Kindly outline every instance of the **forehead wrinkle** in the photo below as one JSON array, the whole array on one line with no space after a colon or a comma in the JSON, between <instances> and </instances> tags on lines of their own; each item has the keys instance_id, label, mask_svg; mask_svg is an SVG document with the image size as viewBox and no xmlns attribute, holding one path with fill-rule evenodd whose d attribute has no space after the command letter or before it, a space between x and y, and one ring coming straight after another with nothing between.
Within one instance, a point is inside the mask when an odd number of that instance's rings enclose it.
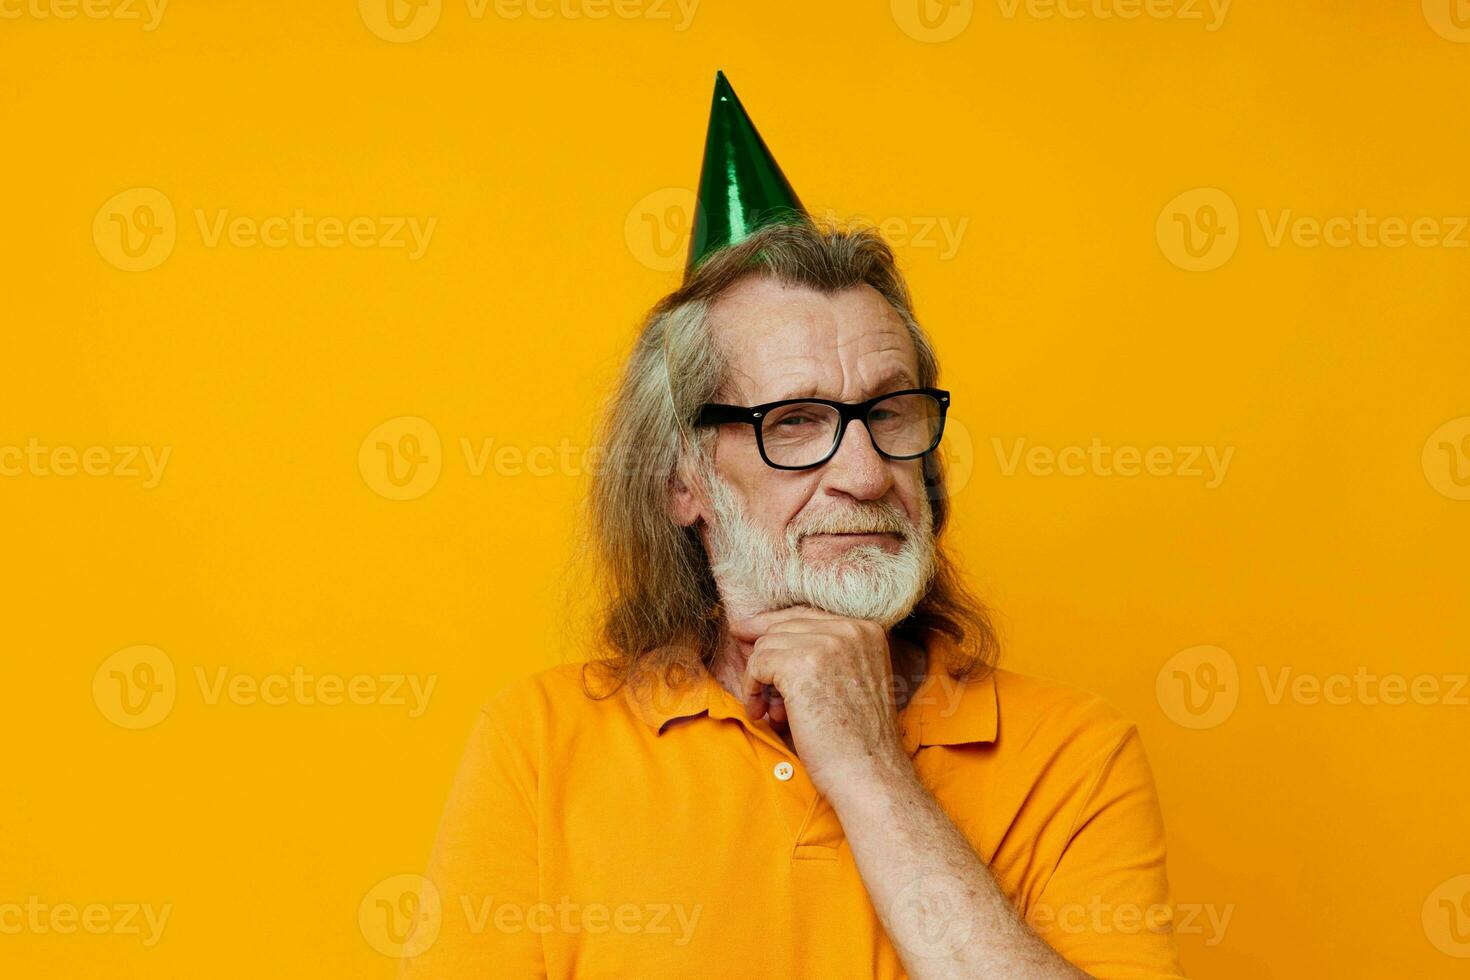
<instances>
[{"instance_id":1,"label":"forehead wrinkle","mask_svg":"<svg viewBox=\"0 0 1470 980\"><path fill-rule=\"evenodd\" d=\"M778 360L776 370L763 378L758 378L745 370L732 369L719 393L722 398L744 398L752 404L777 401L787 397L804 398L808 395L767 395L763 393L773 391L788 379L791 385L816 388L813 382L807 381L808 373L799 366L791 367L786 366L786 361L813 361L820 364L820 359L812 354L790 354ZM741 392L752 392L742 396Z\"/></svg>"},{"instance_id":2,"label":"forehead wrinkle","mask_svg":"<svg viewBox=\"0 0 1470 980\"><path fill-rule=\"evenodd\" d=\"M915 374L903 360L905 350L895 344L860 354L851 377L839 360L834 370L827 370L828 366L820 355L792 354L780 356L777 369L760 380L745 371L732 371L731 381L740 380L746 384L732 384L730 397L740 397L735 391L751 391L752 404L799 398L824 398L832 400L860 401L887 391L916 385ZM897 355L895 363L886 368L882 362L870 369L865 367L876 357L887 359L884 355Z\"/></svg>"},{"instance_id":3,"label":"forehead wrinkle","mask_svg":"<svg viewBox=\"0 0 1470 980\"><path fill-rule=\"evenodd\" d=\"M762 388L756 379L747 377L754 383L750 390L766 393L759 398L762 402L796 398L819 397L831 375L841 376L840 364L835 372L829 370L823 359L818 355L791 354L784 356L777 362L780 366L765 379L766 387Z\"/></svg>"},{"instance_id":4,"label":"forehead wrinkle","mask_svg":"<svg viewBox=\"0 0 1470 980\"><path fill-rule=\"evenodd\" d=\"M856 372L859 380L858 388L853 392L854 399L860 400L863 396L875 396L885 391L903 387L911 387L917 384L916 373L908 364L908 351L899 343L859 354ZM894 363L885 370L884 363L889 359L884 355L893 355ZM869 370L866 366L873 363L873 358L881 358L878 364Z\"/></svg>"},{"instance_id":5,"label":"forehead wrinkle","mask_svg":"<svg viewBox=\"0 0 1470 980\"><path fill-rule=\"evenodd\" d=\"M712 319L717 342L724 350L728 375L717 396L719 401L757 404L789 398L821 397L836 400L859 400L901 387L912 387L899 379L905 374L915 384L914 354L907 330L888 307L876 321L863 314L849 317L833 309L803 307L766 314L765 323L753 332L754 348L740 343L741 316L760 309L762 304L742 295L725 304ZM777 347L794 349L764 352L758 349L767 336ZM791 331L805 335L806 341L785 342ZM815 344L824 335L828 344Z\"/></svg>"}]
</instances>

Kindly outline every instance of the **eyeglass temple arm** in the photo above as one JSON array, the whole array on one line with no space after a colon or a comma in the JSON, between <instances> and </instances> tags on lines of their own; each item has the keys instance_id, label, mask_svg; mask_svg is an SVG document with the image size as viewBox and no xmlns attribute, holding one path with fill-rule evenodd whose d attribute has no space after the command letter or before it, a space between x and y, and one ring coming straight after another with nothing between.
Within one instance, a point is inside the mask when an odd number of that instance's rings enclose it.
<instances>
[{"instance_id":1,"label":"eyeglass temple arm","mask_svg":"<svg viewBox=\"0 0 1470 980\"><path fill-rule=\"evenodd\" d=\"M758 413L749 408L737 406L711 403L703 406L696 420L697 425L711 425L735 422L754 423L758 417Z\"/></svg>"}]
</instances>

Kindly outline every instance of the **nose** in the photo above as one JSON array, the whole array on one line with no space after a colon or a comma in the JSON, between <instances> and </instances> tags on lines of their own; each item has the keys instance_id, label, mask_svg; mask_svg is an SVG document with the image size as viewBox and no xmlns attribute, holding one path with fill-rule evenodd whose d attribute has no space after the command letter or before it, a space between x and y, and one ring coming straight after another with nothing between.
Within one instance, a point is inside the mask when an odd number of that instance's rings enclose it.
<instances>
[{"instance_id":1,"label":"nose","mask_svg":"<svg viewBox=\"0 0 1470 980\"><path fill-rule=\"evenodd\" d=\"M860 420L853 420L847 427L836 453L823 467L823 485L828 491L845 494L859 500L874 500L884 497L894 484L892 463L877 452L867 427Z\"/></svg>"}]
</instances>

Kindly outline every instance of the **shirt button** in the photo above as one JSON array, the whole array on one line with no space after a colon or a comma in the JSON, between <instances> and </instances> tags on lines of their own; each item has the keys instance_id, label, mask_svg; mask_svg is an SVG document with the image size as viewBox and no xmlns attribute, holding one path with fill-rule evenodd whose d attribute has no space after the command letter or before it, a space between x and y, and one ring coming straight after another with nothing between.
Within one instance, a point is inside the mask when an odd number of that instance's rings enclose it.
<instances>
[{"instance_id":1,"label":"shirt button","mask_svg":"<svg viewBox=\"0 0 1470 980\"><path fill-rule=\"evenodd\" d=\"M790 780L794 773L793 767L789 762L783 761L775 766L773 771L777 779L784 782Z\"/></svg>"}]
</instances>

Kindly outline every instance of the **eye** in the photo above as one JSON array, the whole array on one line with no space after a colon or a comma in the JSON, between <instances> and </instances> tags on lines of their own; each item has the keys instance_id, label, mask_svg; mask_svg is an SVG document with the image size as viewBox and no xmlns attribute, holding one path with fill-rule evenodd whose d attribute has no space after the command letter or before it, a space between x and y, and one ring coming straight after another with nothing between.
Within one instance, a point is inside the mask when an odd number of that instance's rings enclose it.
<instances>
[{"instance_id":1,"label":"eye","mask_svg":"<svg viewBox=\"0 0 1470 980\"><path fill-rule=\"evenodd\" d=\"M777 420L776 425L780 427L799 427L806 424L814 424L820 421L809 414L802 412L795 412L783 416Z\"/></svg>"}]
</instances>

